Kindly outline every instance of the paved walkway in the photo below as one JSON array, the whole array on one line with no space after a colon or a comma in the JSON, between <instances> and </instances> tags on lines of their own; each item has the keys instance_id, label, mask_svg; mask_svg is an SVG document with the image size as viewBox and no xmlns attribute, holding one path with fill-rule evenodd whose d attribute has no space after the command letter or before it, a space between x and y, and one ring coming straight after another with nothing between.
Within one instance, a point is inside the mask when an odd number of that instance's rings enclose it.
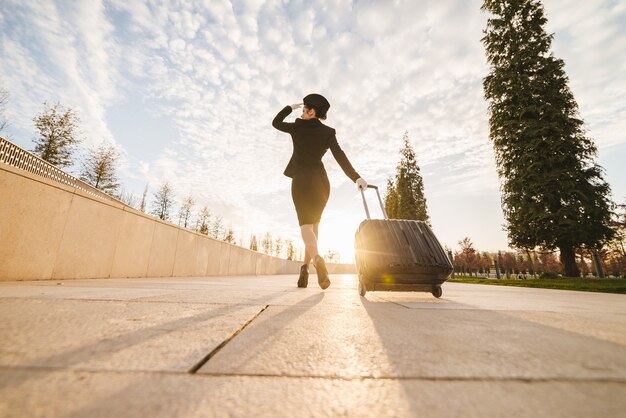
<instances>
[{"instance_id":1,"label":"paved walkway","mask_svg":"<svg viewBox=\"0 0 626 418\"><path fill-rule=\"evenodd\" d=\"M357 296L355 275L331 276L334 284L324 293L316 285L297 290L294 276L57 281L0 283L0 417L67 416L71 417L280 416L429 416L626 417L626 296L620 295L446 283L442 300L425 293L368 293L365 299Z\"/></svg>"}]
</instances>

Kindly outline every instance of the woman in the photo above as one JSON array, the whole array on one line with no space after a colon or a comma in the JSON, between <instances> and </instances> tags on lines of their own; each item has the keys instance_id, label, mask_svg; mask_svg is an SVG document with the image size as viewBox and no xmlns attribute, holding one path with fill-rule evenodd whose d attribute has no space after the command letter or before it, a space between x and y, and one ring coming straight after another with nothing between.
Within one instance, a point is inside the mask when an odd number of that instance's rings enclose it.
<instances>
[{"instance_id":1,"label":"woman","mask_svg":"<svg viewBox=\"0 0 626 418\"><path fill-rule=\"evenodd\" d=\"M309 262L313 260L316 270L320 287L325 290L330 284L324 260L319 254L317 245L319 221L330 194L330 184L321 159L329 148L334 157L348 177L357 184L357 188L366 189L367 183L354 169L338 144L334 129L323 124L320 120L325 120L330 104L324 97L318 94L310 94L303 98L303 103L287 106L280 111L272 122L273 127L291 135L293 146L293 153L284 174L292 179L291 193L297 214L305 249L304 264L301 268L297 287L307 287L309 274L308 269ZM283 121L292 111L302 107L302 115L291 124Z\"/></svg>"}]
</instances>

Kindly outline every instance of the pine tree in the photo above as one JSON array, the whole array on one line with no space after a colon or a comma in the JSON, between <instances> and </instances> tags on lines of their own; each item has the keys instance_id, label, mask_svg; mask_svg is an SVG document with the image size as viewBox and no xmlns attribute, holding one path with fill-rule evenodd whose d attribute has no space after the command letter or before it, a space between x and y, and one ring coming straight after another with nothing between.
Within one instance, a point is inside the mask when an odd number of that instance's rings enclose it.
<instances>
[{"instance_id":1,"label":"pine tree","mask_svg":"<svg viewBox=\"0 0 626 418\"><path fill-rule=\"evenodd\" d=\"M523 249L533 249L540 246L550 249L558 248L565 275L579 277L575 259L575 249L581 246L596 248L612 235L608 225L611 211L610 189L602 177L602 168L595 163L596 148L592 140L585 135L583 121L579 119L577 104L569 87L563 61L554 57L550 51L553 36L545 32L546 18L540 0L485 0L481 9L493 15L488 21L483 40L491 69L483 83L485 96L489 103L489 117L490 137L494 145L499 176L502 180L502 202L511 246Z\"/></svg>"},{"instance_id":2,"label":"pine tree","mask_svg":"<svg viewBox=\"0 0 626 418\"><path fill-rule=\"evenodd\" d=\"M391 178L388 178L387 183L387 188L385 196L384 201L385 210L389 219L398 219L398 197L394 182Z\"/></svg>"},{"instance_id":3,"label":"pine tree","mask_svg":"<svg viewBox=\"0 0 626 418\"><path fill-rule=\"evenodd\" d=\"M394 187L396 195L396 211L393 218L400 219L417 220L429 222L429 217L427 211L426 200L424 196L423 182L417 162L415 153L409 141L408 132L405 132L403 139L403 146L400 151L401 159L397 167L396 179ZM392 210L394 204L392 203Z\"/></svg>"},{"instance_id":4,"label":"pine tree","mask_svg":"<svg viewBox=\"0 0 626 418\"><path fill-rule=\"evenodd\" d=\"M145 185L144 191L142 195L142 198L140 203L139 208L140 211L145 213L146 209L146 201L148 190L148 184Z\"/></svg>"},{"instance_id":5,"label":"pine tree","mask_svg":"<svg viewBox=\"0 0 626 418\"><path fill-rule=\"evenodd\" d=\"M253 234L251 237L249 250L258 251L258 244L257 240L256 235Z\"/></svg>"},{"instance_id":6,"label":"pine tree","mask_svg":"<svg viewBox=\"0 0 626 418\"><path fill-rule=\"evenodd\" d=\"M35 145L33 153L49 163L59 167L66 167L72 165L72 161L71 156L75 146L80 142L78 136L78 119L74 111L70 109L65 110L59 103L50 106L44 101L44 111L33 119L36 127L39 133L39 138L34 139Z\"/></svg>"},{"instance_id":7,"label":"pine tree","mask_svg":"<svg viewBox=\"0 0 626 418\"><path fill-rule=\"evenodd\" d=\"M103 142L97 147L93 147L89 150L85 160L82 164L81 180L104 192L112 195L116 193L120 186L116 173L119 158L119 154L112 144L108 144ZM122 192L119 196L122 197Z\"/></svg>"},{"instance_id":8,"label":"pine tree","mask_svg":"<svg viewBox=\"0 0 626 418\"><path fill-rule=\"evenodd\" d=\"M286 245L287 260L294 260L295 254L295 249L292 240L287 240L285 241Z\"/></svg>"},{"instance_id":9,"label":"pine tree","mask_svg":"<svg viewBox=\"0 0 626 418\"><path fill-rule=\"evenodd\" d=\"M174 201L174 193L173 189L170 184L166 180L161 186L154 195L153 207L152 214L163 220L170 221L170 212L172 208Z\"/></svg>"},{"instance_id":10,"label":"pine tree","mask_svg":"<svg viewBox=\"0 0 626 418\"><path fill-rule=\"evenodd\" d=\"M234 244L236 244L235 238L234 237L234 233L232 229L232 227L229 227L224 236L223 241Z\"/></svg>"}]
</instances>

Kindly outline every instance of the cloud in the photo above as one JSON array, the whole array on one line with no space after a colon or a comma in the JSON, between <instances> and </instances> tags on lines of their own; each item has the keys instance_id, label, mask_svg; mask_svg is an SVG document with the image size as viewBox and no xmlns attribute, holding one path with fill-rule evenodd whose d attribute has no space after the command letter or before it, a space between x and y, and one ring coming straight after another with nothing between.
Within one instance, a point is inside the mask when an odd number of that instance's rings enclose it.
<instances>
[{"instance_id":1,"label":"cloud","mask_svg":"<svg viewBox=\"0 0 626 418\"><path fill-rule=\"evenodd\" d=\"M548 19L547 30L555 33L553 48L556 57L564 60L566 71L570 81L570 86L580 107L580 114L586 123L586 127L600 148L608 147L624 143L623 132L626 132L626 64L626 38L625 34L626 20L626 7L624 3L605 0L592 2L564 1L549 0L544 2Z\"/></svg>"},{"instance_id":2,"label":"cloud","mask_svg":"<svg viewBox=\"0 0 626 418\"><path fill-rule=\"evenodd\" d=\"M16 128L25 131L32 131L32 117L42 111L41 102L58 102L74 109L82 121L81 126L86 145L92 145L104 139L111 140L112 136L105 122L105 109L117 98L116 50L114 42L110 41L114 27L106 18L103 5L96 2L82 2L73 7L67 7L49 2L3 2L1 14L11 16L7 31L2 31L1 74L9 80L8 88L11 93L11 108L19 111L11 113L12 123Z\"/></svg>"}]
</instances>

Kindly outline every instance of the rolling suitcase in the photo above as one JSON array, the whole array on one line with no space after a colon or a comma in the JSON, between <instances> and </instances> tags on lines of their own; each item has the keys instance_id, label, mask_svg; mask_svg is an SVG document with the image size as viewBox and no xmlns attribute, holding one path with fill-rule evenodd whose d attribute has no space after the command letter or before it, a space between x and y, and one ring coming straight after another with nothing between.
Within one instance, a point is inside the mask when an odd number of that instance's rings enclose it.
<instances>
[{"instance_id":1,"label":"rolling suitcase","mask_svg":"<svg viewBox=\"0 0 626 418\"><path fill-rule=\"evenodd\" d=\"M453 267L446 253L428 225L422 221L388 219L377 186L367 185L375 190L385 219L371 219L363 189L361 192L367 218L359 226L355 235L355 255L359 281L359 293L363 297L367 291L417 291L430 292L438 299L442 294L441 285L453 271Z\"/></svg>"}]
</instances>

